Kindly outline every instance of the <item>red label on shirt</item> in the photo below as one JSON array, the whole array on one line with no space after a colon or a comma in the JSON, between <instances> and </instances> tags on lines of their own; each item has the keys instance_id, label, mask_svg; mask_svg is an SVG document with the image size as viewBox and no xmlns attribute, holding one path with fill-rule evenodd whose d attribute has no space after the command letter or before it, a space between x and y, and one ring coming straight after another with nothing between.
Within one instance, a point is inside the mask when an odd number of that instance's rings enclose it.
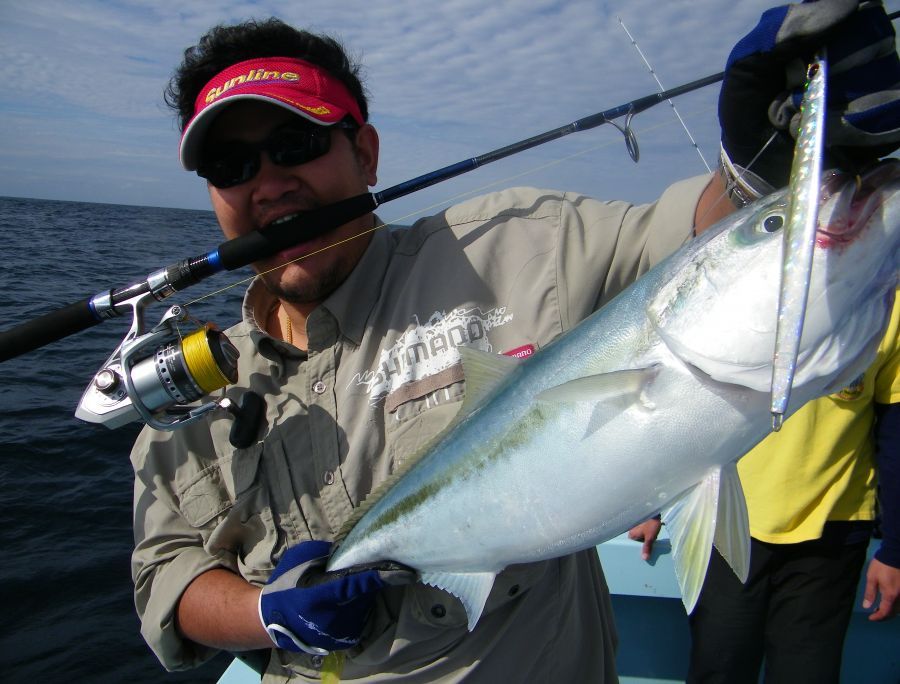
<instances>
[{"instance_id":1,"label":"red label on shirt","mask_svg":"<svg viewBox=\"0 0 900 684\"><path fill-rule=\"evenodd\" d=\"M508 351L503 352L503 355L509 356L521 359L529 357L535 353L535 346L530 344L528 345L524 345Z\"/></svg>"}]
</instances>

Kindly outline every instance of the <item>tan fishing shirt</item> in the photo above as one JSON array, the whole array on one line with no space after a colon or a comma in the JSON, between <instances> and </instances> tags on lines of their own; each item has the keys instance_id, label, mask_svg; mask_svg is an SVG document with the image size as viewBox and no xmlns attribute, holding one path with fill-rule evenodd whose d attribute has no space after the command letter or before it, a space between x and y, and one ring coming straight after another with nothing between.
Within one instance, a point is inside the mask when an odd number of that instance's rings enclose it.
<instances>
[{"instance_id":1,"label":"tan fishing shirt","mask_svg":"<svg viewBox=\"0 0 900 684\"><path fill-rule=\"evenodd\" d=\"M247 290L242 321L226 333L240 351L239 382L224 392L236 401L248 387L263 397L267 409L255 445L237 450L227 441L232 419L222 410L172 433L144 429L134 447L136 548L132 557L136 599L144 637L168 669L190 668L215 652L179 637L173 615L181 594L194 578L212 568L225 567L257 585L264 584L286 548L309 539L331 540L352 510L414 450L446 425L458 410L464 389L456 346L467 345L498 353L532 354L595 310L691 236L694 210L707 176L672 185L656 204L638 206L528 188L511 189L475 199L404 229L377 231L352 275L308 318L309 350L305 353L260 331L275 301L258 280ZM607 588L594 549L563 558L515 567L500 573L477 628L469 634L463 606L447 593L419 584L382 591L360 647L347 652L342 680L425 682L615 681L615 635ZM273 649L265 683L318 678L322 659Z\"/></svg>"}]
</instances>

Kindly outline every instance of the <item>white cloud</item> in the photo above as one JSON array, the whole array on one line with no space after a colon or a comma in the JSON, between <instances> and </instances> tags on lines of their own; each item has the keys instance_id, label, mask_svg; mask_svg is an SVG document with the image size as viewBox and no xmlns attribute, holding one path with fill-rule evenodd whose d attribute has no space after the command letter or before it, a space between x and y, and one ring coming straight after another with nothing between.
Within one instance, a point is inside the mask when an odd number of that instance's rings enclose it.
<instances>
[{"instance_id":1,"label":"white cloud","mask_svg":"<svg viewBox=\"0 0 900 684\"><path fill-rule=\"evenodd\" d=\"M381 188L549 129L653 91L657 88L615 17L621 16L667 88L721 70L730 48L772 2L758 0L630 1L472 0L350 0L338 4L330 0L237 2L152 0L104 1L37 0L0 5L0 125L5 133L0 149L0 193L130 203L207 207L204 184L180 170L175 154L178 137L171 114L162 104L162 91L183 50L214 24L270 15L340 37L365 63L372 100L371 114L382 136ZM704 169L667 105L662 105L635 118L643 156L639 165L632 165L614 129L580 133L439 186L422 195L398 201L397 213L491 183L582 149L605 145L585 156L510 182L579 190L603 197L650 200L671 181ZM715 110L716 85L675 102L708 158L715 155L718 133Z\"/></svg>"}]
</instances>

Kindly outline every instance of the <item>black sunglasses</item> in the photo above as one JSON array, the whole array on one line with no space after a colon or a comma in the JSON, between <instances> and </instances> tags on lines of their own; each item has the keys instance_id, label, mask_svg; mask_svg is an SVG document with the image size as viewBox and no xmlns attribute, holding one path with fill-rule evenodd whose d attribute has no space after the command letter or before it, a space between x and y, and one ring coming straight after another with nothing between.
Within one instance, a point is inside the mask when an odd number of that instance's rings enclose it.
<instances>
[{"instance_id":1,"label":"black sunglasses","mask_svg":"<svg viewBox=\"0 0 900 684\"><path fill-rule=\"evenodd\" d=\"M355 122L345 119L331 126L291 123L276 129L264 140L254 143L239 141L219 144L204 152L196 173L217 188L224 189L250 181L260 170L260 155L264 150L274 164L287 167L301 165L325 155L330 149L332 128L355 130L359 127Z\"/></svg>"}]
</instances>

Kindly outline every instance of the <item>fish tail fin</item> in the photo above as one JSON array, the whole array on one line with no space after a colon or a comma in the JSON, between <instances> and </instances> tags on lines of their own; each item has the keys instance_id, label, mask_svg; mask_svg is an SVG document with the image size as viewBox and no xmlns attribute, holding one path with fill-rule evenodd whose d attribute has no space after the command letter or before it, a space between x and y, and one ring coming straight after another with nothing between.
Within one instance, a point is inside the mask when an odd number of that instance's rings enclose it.
<instances>
[{"instance_id":1,"label":"fish tail fin","mask_svg":"<svg viewBox=\"0 0 900 684\"><path fill-rule=\"evenodd\" d=\"M746 581L749 568L749 528L746 505L735 464L713 470L698 484L679 498L674 504L662 512L662 518L667 527L672 544L673 561L685 608L689 614L693 611L702 588L714 543L741 581Z\"/></svg>"},{"instance_id":2,"label":"fish tail fin","mask_svg":"<svg viewBox=\"0 0 900 684\"><path fill-rule=\"evenodd\" d=\"M456 596L461 602L466 611L468 619L468 630L472 631L480 618L497 573L491 572L468 573L434 572L422 572L421 581Z\"/></svg>"}]
</instances>

